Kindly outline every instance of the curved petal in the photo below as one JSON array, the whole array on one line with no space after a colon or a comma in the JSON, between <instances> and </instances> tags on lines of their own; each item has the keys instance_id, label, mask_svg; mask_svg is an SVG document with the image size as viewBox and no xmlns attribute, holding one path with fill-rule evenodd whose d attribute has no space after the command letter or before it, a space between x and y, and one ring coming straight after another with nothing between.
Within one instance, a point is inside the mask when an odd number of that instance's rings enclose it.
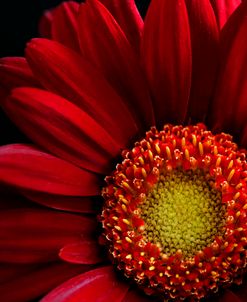
<instances>
[{"instance_id":1,"label":"curved petal","mask_svg":"<svg viewBox=\"0 0 247 302\"><path fill-rule=\"evenodd\" d=\"M214 10L218 25L220 29L223 27L228 19L241 2L241 0L210 0L211 3Z\"/></svg>"},{"instance_id":2,"label":"curved petal","mask_svg":"<svg viewBox=\"0 0 247 302\"><path fill-rule=\"evenodd\" d=\"M34 73L41 82L47 89L64 97L82 108L100 124L124 147L136 133L137 129L134 121L126 106L118 95L114 91L100 73L96 70L81 56L57 42L44 39L34 39L28 45L26 52L28 61Z\"/></svg>"},{"instance_id":3,"label":"curved petal","mask_svg":"<svg viewBox=\"0 0 247 302\"><path fill-rule=\"evenodd\" d=\"M79 197L69 196L53 195L44 193L27 191L22 191L21 193L27 198L37 203L45 206L51 208L59 210L75 212L81 213L94 214L99 213L99 210L102 203L103 202L99 199L90 197Z\"/></svg>"},{"instance_id":4,"label":"curved petal","mask_svg":"<svg viewBox=\"0 0 247 302\"><path fill-rule=\"evenodd\" d=\"M115 0L100 0L104 5L111 13L114 17L124 32L130 44L138 54L140 50L141 39L143 30L143 21L135 4L135 0L127 0L123 1Z\"/></svg>"},{"instance_id":5,"label":"curved petal","mask_svg":"<svg viewBox=\"0 0 247 302\"><path fill-rule=\"evenodd\" d=\"M96 175L84 170L78 168L67 162L48 154L28 145L14 144L0 147L0 182L22 189L41 192L61 195L76 196L97 195L100 191L99 179Z\"/></svg>"},{"instance_id":6,"label":"curved petal","mask_svg":"<svg viewBox=\"0 0 247 302\"><path fill-rule=\"evenodd\" d=\"M102 262L107 259L102 251L102 247L94 240L82 240L77 242L69 244L65 246L60 250L59 254L60 258L68 262L80 264L95 264L101 262Z\"/></svg>"},{"instance_id":7,"label":"curved petal","mask_svg":"<svg viewBox=\"0 0 247 302\"><path fill-rule=\"evenodd\" d=\"M77 275L78 274L88 270L88 266L84 267L85 266L73 265L60 262L58 263L53 263L46 266L43 265L28 273L21 274L16 278L0 285L1 300L7 302L24 302L31 301L36 298L36 299L45 294L63 282Z\"/></svg>"},{"instance_id":8,"label":"curved petal","mask_svg":"<svg viewBox=\"0 0 247 302\"><path fill-rule=\"evenodd\" d=\"M0 92L2 96L4 96L8 95L11 89L16 87L23 86L39 87L40 86L36 79L34 77L31 70L28 65L25 58L19 57L6 57L0 59Z\"/></svg>"},{"instance_id":9,"label":"curved petal","mask_svg":"<svg viewBox=\"0 0 247 302\"><path fill-rule=\"evenodd\" d=\"M190 122L195 123L204 121L208 110L209 103L215 83L218 65L219 37L218 28L213 10L208 0L185 0L186 4L190 23L192 50L192 81L187 117Z\"/></svg>"},{"instance_id":10,"label":"curved petal","mask_svg":"<svg viewBox=\"0 0 247 302\"><path fill-rule=\"evenodd\" d=\"M246 8L247 4L246 1L239 5L237 9L233 12L228 21L222 29L220 33L221 56L221 58L222 62L226 61L227 57L228 54L232 46L232 43L244 20L246 16Z\"/></svg>"},{"instance_id":11,"label":"curved petal","mask_svg":"<svg viewBox=\"0 0 247 302\"><path fill-rule=\"evenodd\" d=\"M60 249L67 244L74 242L82 237L89 238L96 229L96 224L95 219L69 214L37 209L20 209L16 210L9 210L1 211L0 216L0 227L1 231L0 240L0 262L19 263L33 263L48 262L58 260L58 254Z\"/></svg>"},{"instance_id":12,"label":"curved petal","mask_svg":"<svg viewBox=\"0 0 247 302\"><path fill-rule=\"evenodd\" d=\"M146 71L149 82L154 98L154 106L157 124L160 126L167 122L178 123L182 123L185 118L190 90L191 78L191 47L189 21L184 0L173 1L167 0L154 0L150 4L145 21L143 43L142 53Z\"/></svg>"},{"instance_id":13,"label":"curved petal","mask_svg":"<svg viewBox=\"0 0 247 302\"><path fill-rule=\"evenodd\" d=\"M26 135L39 145L55 155L73 163L83 168L99 173L108 173L112 168L110 165L111 160L119 154L121 148L105 130L105 129L86 113L82 110L73 104L59 96L43 90L28 88L19 88L12 91L11 97L4 102L4 109L11 118Z\"/></svg>"},{"instance_id":14,"label":"curved petal","mask_svg":"<svg viewBox=\"0 0 247 302\"><path fill-rule=\"evenodd\" d=\"M79 16L79 33L81 49L84 56L92 62L106 77L111 84L121 96L125 99L132 114L139 123L149 127L154 124L154 120L151 100L149 94L143 73L139 64L138 60L124 34L116 21L105 7L98 0L92 0L81 5ZM100 27L100 31L95 30L96 25Z\"/></svg>"},{"instance_id":15,"label":"curved petal","mask_svg":"<svg viewBox=\"0 0 247 302\"><path fill-rule=\"evenodd\" d=\"M247 21L246 17L247 11L246 1L241 5L242 13L237 15L242 17L241 22L235 18L231 18L231 22L237 22L238 26L238 30L236 31L236 35L230 35L231 40L222 43L222 61L219 80L214 101L211 106L212 114L211 121L215 129L223 129L224 131L228 131L232 134L238 135L245 126L247 115L247 106L246 102L247 92L247 46L246 42L247 30Z\"/></svg>"},{"instance_id":16,"label":"curved petal","mask_svg":"<svg viewBox=\"0 0 247 302\"><path fill-rule=\"evenodd\" d=\"M57 41L79 52L78 30L77 18L78 16L79 4L73 1L66 1L55 8L52 12L52 20L51 29L52 39Z\"/></svg>"},{"instance_id":17,"label":"curved petal","mask_svg":"<svg viewBox=\"0 0 247 302\"><path fill-rule=\"evenodd\" d=\"M41 16L38 26L38 30L41 37L50 39L52 36L51 28L52 28L53 13L53 9L43 12L45 13Z\"/></svg>"},{"instance_id":18,"label":"curved petal","mask_svg":"<svg viewBox=\"0 0 247 302\"><path fill-rule=\"evenodd\" d=\"M95 269L71 279L52 291L51 293L41 300L41 302L85 302L94 301L107 302L112 301L117 302L121 302L127 291L129 287L124 283L118 281L116 276L111 267L100 267L102 268Z\"/></svg>"}]
</instances>

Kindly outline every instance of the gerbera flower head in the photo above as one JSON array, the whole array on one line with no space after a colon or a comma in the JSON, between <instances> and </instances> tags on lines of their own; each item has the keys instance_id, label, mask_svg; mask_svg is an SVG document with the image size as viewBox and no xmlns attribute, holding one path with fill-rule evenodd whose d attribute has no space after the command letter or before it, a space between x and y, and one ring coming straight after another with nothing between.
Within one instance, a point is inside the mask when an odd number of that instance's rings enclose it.
<instances>
[{"instance_id":1,"label":"gerbera flower head","mask_svg":"<svg viewBox=\"0 0 247 302\"><path fill-rule=\"evenodd\" d=\"M157 299L197 301L209 297L234 283L240 284L246 270L247 220L246 182L247 178L246 149L246 53L247 3L238 1L180 0L152 0L144 22L140 16L133 0L124 1L106 0L89 0L81 4L69 1L46 13L39 24L44 39L33 39L26 47L26 58L3 58L1 64L1 91L3 108L12 120L35 144L10 144L0 148L0 180L8 188L14 188L24 199L21 209L14 202L12 206L3 204L4 212L1 227L7 235L3 237L4 252L0 256L1 263L21 263L26 265L30 280L34 271L35 280L46 279L45 283L34 290L29 288L12 293L9 289L13 283L17 287L16 277L22 270L14 270L7 284L2 285L2 298L6 301L27 301L41 295L72 276L76 276L56 288L44 298L42 302L99 301L151 301L153 296ZM108 259L99 245L96 233L96 214L103 227L99 242L107 248ZM233 292L227 291L222 301L239 301ZM42 269L42 263L50 263L59 276L55 278L48 268ZM124 279L119 279L115 270L123 272ZM145 292L145 297L137 291L137 287ZM64 264L62 260L73 264Z\"/></svg>"}]
</instances>

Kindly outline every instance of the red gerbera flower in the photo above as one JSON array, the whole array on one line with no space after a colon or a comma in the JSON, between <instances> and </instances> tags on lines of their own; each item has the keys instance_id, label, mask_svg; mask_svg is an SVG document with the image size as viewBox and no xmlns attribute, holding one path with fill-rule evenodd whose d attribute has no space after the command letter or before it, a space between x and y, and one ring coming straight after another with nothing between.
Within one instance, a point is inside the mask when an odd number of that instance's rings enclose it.
<instances>
[{"instance_id":1,"label":"red gerbera flower","mask_svg":"<svg viewBox=\"0 0 247 302\"><path fill-rule=\"evenodd\" d=\"M127 302L166 299L196 301L207 296L212 301L245 301L244 289L228 288L234 283L240 284L246 269L247 225L247 198L246 129L246 67L247 2L234 1L184 0L152 0L144 24L138 13L133 1L89 0L82 4L67 2L45 15L40 24L41 31L48 39L34 39L27 45L26 58L3 58L1 64L1 81L2 105L7 114L36 145L16 144L0 147L0 179L6 188L2 195L0 256L1 268L0 292L2 301L28 301L43 295L61 283L44 298L42 302L102 301ZM98 244L96 214L104 227ZM239 146L232 141L232 137L222 131L230 133ZM123 272L117 274L114 267ZM105 202L99 196L102 192Z\"/></svg>"}]
</instances>

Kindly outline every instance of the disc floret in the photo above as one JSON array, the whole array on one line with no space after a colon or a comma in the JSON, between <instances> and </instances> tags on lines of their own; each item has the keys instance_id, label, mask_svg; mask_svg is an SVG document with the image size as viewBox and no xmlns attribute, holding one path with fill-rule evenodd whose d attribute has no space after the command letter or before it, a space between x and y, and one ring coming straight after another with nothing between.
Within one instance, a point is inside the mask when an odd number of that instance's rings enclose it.
<instances>
[{"instance_id":1,"label":"disc floret","mask_svg":"<svg viewBox=\"0 0 247 302\"><path fill-rule=\"evenodd\" d=\"M125 276L133 280L149 294L153 294L168 299L182 300L186 298L197 300L209 294L218 290L219 286L226 286L238 281L246 267L247 228L246 230L247 215L246 183L247 177L247 167L244 149L240 151L229 135L222 133L215 136L201 124L186 127L167 125L160 131L153 127L146 135L145 139L137 142L132 150L123 151L123 162L117 165L116 169L111 176L106 178L107 185L102 192L105 202L101 220L104 230L104 234L112 259L119 269L124 271ZM179 207L183 210L187 205L192 227L188 231L188 239L184 234L187 227L181 221L181 232L174 233L168 220L172 223L173 217L178 226ZM178 194L178 188L182 181L189 188ZM159 214L159 209L165 211L163 216ZM203 210L207 219L203 219ZM203 195L199 192L202 188ZM198 215L202 218L197 220Z\"/></svg>"}]
</instances>

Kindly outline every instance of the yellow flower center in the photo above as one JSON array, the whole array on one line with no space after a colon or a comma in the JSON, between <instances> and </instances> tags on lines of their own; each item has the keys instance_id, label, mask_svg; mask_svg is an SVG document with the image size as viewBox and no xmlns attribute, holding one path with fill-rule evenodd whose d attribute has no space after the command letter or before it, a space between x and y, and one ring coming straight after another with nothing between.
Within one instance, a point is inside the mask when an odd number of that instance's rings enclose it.
<instances>
[{"instance_id":1,"label":"yellow flower center","mask_svg":"<svg viewBox=\"0 0 247 302\"><path fill-rule=\"evenodd\" d=\"M163 252L169 256L181 250L184 258L193 257L197 251L199 251L213 242L216 235L223 235L223 227L225 224L225 214L226 210L221 201L221 193L212 187L212 183L206 179L203 171L198 169L195 171L188 171L176 170L165 175L161 175L158 182L151 191L141 206L141 216L145 222L145 233L146 239L150 242L158 244L162 247Z\"/></svg>"}]
</instances>

